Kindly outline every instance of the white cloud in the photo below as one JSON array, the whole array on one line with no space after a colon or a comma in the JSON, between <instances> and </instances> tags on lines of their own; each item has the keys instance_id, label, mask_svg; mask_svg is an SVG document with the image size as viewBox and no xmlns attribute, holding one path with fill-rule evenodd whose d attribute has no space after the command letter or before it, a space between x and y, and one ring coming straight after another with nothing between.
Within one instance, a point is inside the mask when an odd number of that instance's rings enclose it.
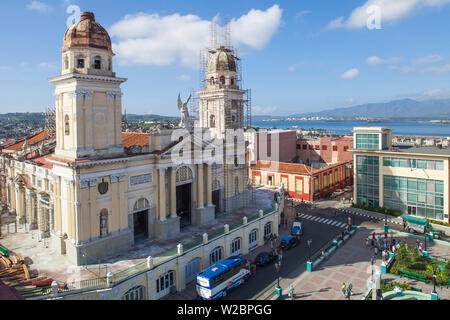
<instances>
[{"instance_id":1,"label":"white cloud","mask_svg":"<svg viewBox=\"0 0 450 320\"><path fill-rule=\"evenodd\" d=\"M276 32L281 23L282 9L277 5L275 5L265 11L251 9L249 13L236 20L232 19L230 23L231 29L231 39L238 44L241 43L257 49L263 49L269 42L272 37Z\"/></svg>"},{"instance_id":2,"label":"white cloud","mask_svg":"<svg viewBox=\"0 0 450 320\"><path fill-rule=\"evenodd\" d=\"M303 10L301 11L300 11L296 14L295 19L302 21L303 21L303 17L307 15L312 13L312 11L308 10Z\"/></svg>"},{"instance_id":3,"label":"white cloud","mask_svg":"<svg viewBox=\"0 0 450 320\"><path fill-rule=\"evenodd\" d=\"M112 25L109 31L111 36L117 38L112 47L119 57L120 64L166 65L176 63L194 68L198 66L199 53L200 49L208 46L210 37L210 21L191 14L183 16L179 14L164 16L157 14L137 13L139 14L127 15L120 21ZM244 44L252 48L261 49L267 45L281 23L282 10L277 4L265 11L252 9L248 14L242 16L238 19L230 20L231 30L231 38L234 44ZM218 32L224 29L219 27Z\"/></svg>"},{"instance_id":4,"label":"white cloud","mask_svg":"<svg viewBox=\"0 0 450 320\"><path fill-rule=\"evenodd\" d=\"M411 73L416 71L416 68L412 66L390 66L389 68L392 70L402 73Z\"/></svg>"},{"instance_id":5,"label":"white cloud","mask_svg":"<svg viewBox=\"0 0 450 320\"><path fill-rule=\"evenodd\" d=\"M189 75L183 74L184 75L180 75L176 77L177 80L182 81L188 81L192 78Z\"/></svg>"},{"instance_id":6,"label":"white cloud","mask_svg":"<svg viewBox=\"0 0 450 320\"><path fill-rule=\"evenodd\" d=\"M372 56L368 58L366 62L370 65L391 64L396 64L401 62L403 58L399 57L395 57L384 59L381 58L377 56Z\"/></svg>"},{"instance_id":7,"label":"white cloud","mask_svg":"<svg viewBox=\"0 0 450 320\"><path fill-rule=\"evenodd\" d=\"M302 62L297 63L293 64L288 67L288 72L293 72L295 71L302 66L306 65L304 64L306 63L302 61Z\"/></svg>"},{"instance_id":8,"label":"white cloud","mask_svg":"<svg viewBox=\"0 0 450 320\"><path fill-rule=\"evenodd\" d=\"M252 109L252 113L256 115L269 115L277 110L277 107L267 107L253 106Z\"/></svg>"},{"instance_id":9,"label":"white cloud","mask_svg":"<svg viewBox=\"0 0 450 320\"><path fill-rule=\"evenodd\" d=\"M422 96L425 98L432 99L439 99L450 98L450 88L440 88L436 89L431 89L424 92L423 92Z\"/></svg>"},{"instance_id":10,"label":"white cloud","mask_svg":"<svg viewBox=\"0 0 450 320\"><path fill-rule=\"evenodd\" d=\"M427 74L441 74L450 73L450 64L448 64L444 65L435 67L431 67L424 69L421 70L420 73Z\"/></svg>"},{"instance_id":11,"label":"white cloud","mask_svg":"<svg viewBox=\"0 0 450 320\"><path fill-rule=\"evenodd\" d=\"M27 6L28 9L37 11L41 12L45 12L50 10L51 8L50 6L42 2L38 1L31 1Z\"/></svg>"},{"instance_id":12,"label":"white cloud","mask_svg":"<svg viewBox=\"0 0 450 320\"><path fill-rule=\"evenodd\" d=\"M353 79L359 77L360 73L360 71L358 69L354 68L343 73L341 76L342 79Z\"/></svg>"},{"instance_id":13,"label":"white cloud","mask_svg":"<svg viewBox=\"0 0 450 320\"><path fill-rule=\"evenodd\" d=\"M418 65L430 64L442 61L443 60L442 56L435 54L437 55L433 55L422 57L417 58L413 60L413 64Z\"/></svg>"},{"instance_id":14,"label":"white cloud","mask_svg":"<svg viewBox=\"0 0 450 320\"><path fill-rule=\"evenodd\" d=\"M333 20L328 24L327 29L348 28L362 28L367 26L367 22L373 14L373 12L368 13L368 7L377 6L380 10L381 23L392 23L398 21L407 17L417 10L423 7L435 7L450 4L450 0L368 0L363 5L358 7L353 10L347 20L343 16Z\"/></svg>"}]
</instances>

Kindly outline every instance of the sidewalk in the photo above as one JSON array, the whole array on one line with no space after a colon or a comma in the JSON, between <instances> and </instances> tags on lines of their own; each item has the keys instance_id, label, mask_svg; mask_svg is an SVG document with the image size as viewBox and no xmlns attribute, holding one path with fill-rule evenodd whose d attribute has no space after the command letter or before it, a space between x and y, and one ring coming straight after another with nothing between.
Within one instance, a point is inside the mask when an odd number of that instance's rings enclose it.
<instances>
[{"instance_id":1,"label":"sidewalk","mask_svg":"<svg viewBox=\"0 0 450 320\"><path fill-rule=\"evenodd\" d=\"M374 253L373 248L365 246L365 239L374 231L378 234L384 234L383 228L372 229L365 223L352 238L348 240L346 244L330 257L330 259L319 266L318 269L312 272L305 272L293 282L295 296L295 300L346 300L340 291L343 283L348 286L351 282L353 286L353 291L352 300L360 300L369 289L369 281L371 280L372 268L370 261ZM450 246L434 243L430 243L427 248L431 256L442 258L449 259L450 250ZM431 292L432 286L415 280L400 278L384 275L382 275L382 279L395 279L396 282L406 283L427 293ZM415 245L416 238L407 237L402 235L394 234L394 238L402 241L406 241L410 244ZM440 299L450 299L450 289L437 289ZM374 273L379 272L381 265L380 255L378 255L374 269ZM288 299L289 286L283 287L284 299Z\"/></svg>"},{"instance_id":2,"label":"sidewalk","mask_svg":"<svg viewBox=\"0 0 450 320\"><path fill-rule=\"evenodd\" d=\"M371 265L370 260L373 255L373 251L372 247L365 247L365 239L371 234L373 230L365 228L360 230L353 236L338 251L332 255L330 259L322 264L313 273L305 272L293 282L295 296L295 300L346 300L341 291L342 284L345 282L347 286L352 282L353 288L353 295L351 299L356 300L360 300L368 290L368 283L371 278ZM374 272L380 269L381 263L381 259L378 258L374 267ZM283 288L284 295L287 300L288 288ZM381 233L383 229L376 229L375 233Z\"/></svg>"}]
</instances>

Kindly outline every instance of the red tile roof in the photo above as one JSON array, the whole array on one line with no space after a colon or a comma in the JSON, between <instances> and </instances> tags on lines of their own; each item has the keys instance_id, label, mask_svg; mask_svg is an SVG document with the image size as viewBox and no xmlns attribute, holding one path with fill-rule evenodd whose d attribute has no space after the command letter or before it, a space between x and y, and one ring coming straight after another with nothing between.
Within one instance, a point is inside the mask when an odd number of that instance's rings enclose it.
<instances>
[{"instance_id":1,"label":"red tile roof","mask_svg":"<svg viewBox=\"0 0 450 320\"><path fill-rule=\"evenodd\" d=\"M23 145L26 139L29 145L33 145L42 141L48 138L49 134L47 130L43 130L43 131L37 133L33 135L29 136L25 139L23 139L18 142L13 144L6 148L5 149L5 150L16 151L21 151L23 147Z\"/></svg>"},{"instance_id":2,"label":"red tile roof","mask_svg":"<svg viewBox=\"0 0 450 320\"><path fill-rule=\"evenodd\" d=\"M33 159L33 162L37 165L41 167L51 169L53 168L53 164L47 161L45 156L41 157L39 157L35 159Z\"/></svg>"},{"instance_id":3,"label":"red tile roof","mask_svg":"<svg viewBox=\"0 0 450 320\"><path fill-rule=\"evenodd\" d=\"M132 146L148 146L149 144L149 136L152 134L148 133L127 132L122 132L122 144L124 148L128 148Z\"/></svg>"},{"instance_id":4,"label":"red tile roof","mask_svg":"<svg viewBox=\"0 0 450 320\"><path fill-rule=\"evenodd\" d=\"M259 170L273 171L280 172L300 174L311 174L311 172L315 173L317 170L303 164L290 163L271 161L264 161L258 160L256 164L252 166L252 169Z\"/></svg>"},{"instance_id":5,"label":"red tile roof","mask_svg":"<svg viewBox=\"0 0 450 320\"><path fill-rule=\"evenodd\" d=\"M10 139L0 144L0 148L1 147L5 148L15 143L17 141L14 139Z\"/></svg>"}]
</instances>

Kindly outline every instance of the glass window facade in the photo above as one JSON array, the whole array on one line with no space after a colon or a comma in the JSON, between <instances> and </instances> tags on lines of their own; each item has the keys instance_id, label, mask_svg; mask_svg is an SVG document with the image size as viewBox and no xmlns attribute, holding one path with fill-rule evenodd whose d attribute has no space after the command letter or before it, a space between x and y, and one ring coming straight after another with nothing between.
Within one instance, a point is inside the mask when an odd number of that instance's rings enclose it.
<instances>
[{"instance_id":1,"label":"glass window facade","mask_svg":"<svg viewBox=\"0 0 450 320\"><path fill-rule=\"evenodd\" d=\"M435 170L444 170L444 160L429 160L419 159L401 158L383 157L383 166L390 167L414 168L420 169Z\"/></svg>"},{"instance_id":2,"label":"glass window facade","mask_svg":"<svg viewBox=\"0 0 450 320\"><path fill-rule=\"evenodd\" d=\"M442 220L444 219L443 211L444 207L444 181L419 179L394 176L389 176L387 175L383 177L384 195L384 207L386 208L399 210L407 214L414 215L431 219Z\"/></svg>"},{"instance_id":3,"label":"glass window facade","mask_svg":"<svg viewBox=\"0 0 450 320\"><path fill-rule=\"evenodd\" d=\"M378 150L379 148L379 135L377 134L356 134L356 149L363 149Z\"/></svg>"},{"instance_id":4,"label":"glass window facade","mask_svg":"<svg viewBox=\"0 0 450 320\"><path fill-rule=\"evenodd\" d=\"M361 205L371 206L375 207L379 207L379 157L373 156L356 156L357 167L356 168L357 174L356 178L357 190L357 203Z\"/></svg>"}]
</instances>

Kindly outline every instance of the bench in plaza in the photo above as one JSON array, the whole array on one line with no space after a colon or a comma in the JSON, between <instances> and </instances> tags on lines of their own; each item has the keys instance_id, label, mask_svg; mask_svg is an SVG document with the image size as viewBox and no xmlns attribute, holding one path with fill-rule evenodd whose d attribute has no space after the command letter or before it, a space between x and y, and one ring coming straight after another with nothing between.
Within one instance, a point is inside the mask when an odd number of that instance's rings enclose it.
<instances>
[{"instance_id":1,"label":"bench in plaza","mask_svg":"<svg viewBox=\"0 0 450 320\"><path fill-rule=\"evenodd\" d=\"M403 277L403 276L409 278L424 282L426 282L427 278L428 277L424 275L411 272L402 270L401 272L400 270L400 276Z\"/></svg>"}]
</instances>

